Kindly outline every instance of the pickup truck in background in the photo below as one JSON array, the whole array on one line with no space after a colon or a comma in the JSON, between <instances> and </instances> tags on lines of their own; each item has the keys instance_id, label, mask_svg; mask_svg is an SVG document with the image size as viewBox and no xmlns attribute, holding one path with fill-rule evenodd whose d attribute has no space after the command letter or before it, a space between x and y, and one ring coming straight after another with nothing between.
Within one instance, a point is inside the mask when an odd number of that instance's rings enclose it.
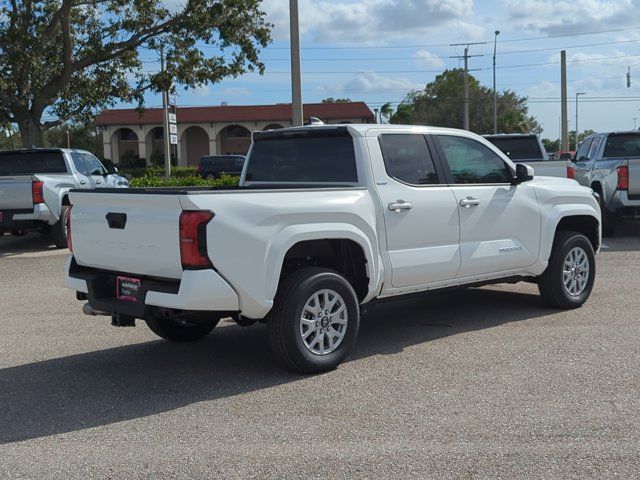
<instances>
[{"instance_id":1,"label":"pickup truck in background","mask_svg":"<svg viewBox=\"0 0 640 480\"><path fill-rule=\"evenodd\" d=\"M538 136L533 134L495 134L483 136L498 148L509 158L516 163L524 163L530 165L535 168L536 174L540 176L550 176L566 178L573 178L573 173L569 159L550 160L545 148Z\"/></svg>"},{"instance_id":2,"label":"pickup truck in background","mask_svg":"<svg viewBox=\"0 0 640 480\"><path fill-rule=\"evenodd\" d=\"M600 197L603 224L602 228L604 236L611 236L615 233L616 222L619 217L627 217L638 218L640 214L640 131L627 131L625 132L598 133L588 136L580 145L573 160L575 179L581 184L592 188Z\"/></svg>"},{"instance_id":3,"label":"pickup truck in background","mask_svg":"<svg viewBox=\"0 0 640 480\"><path fill-rule=\"evenodd\" d=\"M60 248L67 247L65 219L70 203L68 194L71 189L116 188L128 187L128 182L125 178L107 170L96 157L87 151L77 150L40 148L0 151L0 234L8 232L18 236L30 231L39 231L43 233L50 234L55 245Z\"/></svg>"},{"instance_id":4,"label":"pickup truck in background","mask_svg":"<svg viewBox=\"0 0 640 480\"><path fill-rule=\"evenodd\" d=\"M232 317L242 326L265 321L273 351L284 364L303 373L320 372L335 368L351 351L358 333L361 309L376 300L444 288L524 281L537 283L544 302L559 308L578 308L589 298L595 277L595 255L600 245L600 210L593 192L571 180L546 177L535 178L532 167L513 163L488 141L470 132L429 127L386 125L304 126L256 133L238 187L72 191L69 242L73 250L67 261L66 280L88 315L109 315L114 326L132 326L141 318L160 337L174 341L194 341L209 334L221 318Z\"/></svg>"}]
</instances>

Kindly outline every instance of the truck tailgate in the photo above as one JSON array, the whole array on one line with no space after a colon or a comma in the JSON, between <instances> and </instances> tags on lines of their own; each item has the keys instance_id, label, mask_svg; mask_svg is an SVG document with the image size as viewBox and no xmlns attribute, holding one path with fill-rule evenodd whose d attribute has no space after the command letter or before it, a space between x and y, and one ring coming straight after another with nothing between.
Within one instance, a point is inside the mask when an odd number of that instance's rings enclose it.
<instances>
[{"instance_id":1,"label":"truck tailgate","mask_svg":"<svg viewBox=\"0 0 640 480\"><path fill-rule=\"evenodd\" d=\"M79 265L112 271L164 278L181 278L183 269L181 263L179 237L179 218L182 211L179 194L150 194L100 193L96 191L70 193L72 206L71 217L71 227L74 258Z\"/></svg>"},{"instance_id":2,"label":"truck tailgate","mask_svg":"<svg viewBox=\"0 0 640 480\"><path fill-rule=\"evenodd\" d=\"M32 184L32 176L0 176L0 210L33 210Z\"/></svg>"},{"instance_id":3,"label":"truck tailgate","mask_svg":"<svg viewBox=\"0 0 640 480\"><path fill-rule=\"evenodd\" d=\"M628 192L630 196L640 196L640 159L632 159L628 161L629 184L629 188Z\"/></svg>"}]
</instances>

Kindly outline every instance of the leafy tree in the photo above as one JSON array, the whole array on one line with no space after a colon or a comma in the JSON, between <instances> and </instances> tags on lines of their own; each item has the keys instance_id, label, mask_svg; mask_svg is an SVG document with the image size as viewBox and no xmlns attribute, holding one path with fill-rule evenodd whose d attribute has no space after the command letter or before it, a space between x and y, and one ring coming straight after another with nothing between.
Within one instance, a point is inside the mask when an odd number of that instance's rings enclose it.
<instances>
[{"instance_id":1,"label":"leafy tree","mask_svg":"<svg viewBox=\"0 0 640 480\"><path fill-rule=\"evenodd\" d=\"M542 142L546 151L549 153L558 152L560 149L560 143L558 139L552 140L544 138L543 137Z\"/></svg>"},{"instance_id":2,"label":"leafy tree","mask_svg":"<svg viewBox=\"0 0 640 480\"><path fill-rule=\"evenodd\" d=\"M89 151L98 157L102 157L103 153L103 141L102 136L92 125L70 124L61 125L53 127L46 131L44 135L44 145L48 147L55 147L66 148L68 144L67 139L67 132L69 132L69 137L71 148L85 150Z\"/></svg>"},{"instance_id":3,"label":"leafy tree","mask_svg":"<svg viewBox=\"0 0 640 480\"><path fill-rule=\"evenodd\" d=\"M0 3L0 123L18 123L24 146L43 145L43 131L70 119L87 119L97 110L121 101L142 103L145 91L158 91L171 88L172 80L188 88L214 83L225 77L239 75L247 71L263 71L264 66L258 58L259 50L270 42L270 26L260 8L262 0L189 0L175 3L170 9L164 0L12 0ZM166 71L160 72L157 64L152 68L144 65L145 61L153 61L162 44L166 55ZM56 116L57 120L43 121L45 115Z\"/></svg>"},{"instance_id":4,"label":"leafy tree","mask_svg":"<svg viewBox=\"0 0 640 480\"><path fill-rule=\"evenodd\" d=\"M391 119L391 123L407 123L459 128L463 128L464 78L462 69L446 70L422 90L410 92ZM541 128L536 119L528 114L527 98L518 96L515 92L508 90L498 93L497 103L498 109L498 130L505 133L540 132ZM483 86L473 76L468 75L469 95L470 129L477 133L484 134L493 132L493 90Z\"/></svg>"},{"instance_id":5,"label":"leafy tree","mask_svg":"<svg viewBox=\"0 0 640 480\"><path fill-rule=\"evenodd\" d=\"M323 99L321 103L325 104L340 103L351 103L352 101L351 99L347 98L338 98L328 97L330 98Z\"/></svg>"},{"instance_id":6,"label":"leafy tree","mask_svg":"<svg viewBox=\"0 0 640 480\"><path fill-rule=\"evenodd\" d=\"M389 122L394 113L392 104L391 102L387 102L380 107L380 112L381 118L383 122Z\"/></svg>"}]
</instances>

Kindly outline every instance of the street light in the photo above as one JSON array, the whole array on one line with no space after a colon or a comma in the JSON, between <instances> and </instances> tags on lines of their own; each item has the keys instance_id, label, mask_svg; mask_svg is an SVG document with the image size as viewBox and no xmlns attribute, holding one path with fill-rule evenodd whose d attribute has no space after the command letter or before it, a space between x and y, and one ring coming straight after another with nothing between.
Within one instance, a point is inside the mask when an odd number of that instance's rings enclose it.
<instances>
[{"instance_id":1,"label":"street light","mask_svg":"<svg viewBox=\"0 0 640 480\"><path fill-rule=\"evenodd\" d=\"M496 60L497 42L497 38L501 31L497 30L494 33L494 42L493 65L493 120L494 134L498 133L497 132L497 101L496 78Z\"/></svg>"},{"instance_id":2,"label":"street light","mask_svg":"<svg viewBox=\"0 0 640 480\"><path fill-rule=\"evenodd\" d=\"M633 118L634 124L634 130L636 130L637 126L637 117L635 117Z\"/></svg>"},{"instance_id":3,"label":"street light","mask_svg":"<svg viewBox=\"0 0 640 480\"><path fill-rule=\"evenodd\" d=\"M576 110L575 133L575 150L577 150L578 146L579 135L578 126L578 104L579 96L582 95L586 95L586 93L584 92L577 92L576 95Z\"/></svg>"}]
</instances>

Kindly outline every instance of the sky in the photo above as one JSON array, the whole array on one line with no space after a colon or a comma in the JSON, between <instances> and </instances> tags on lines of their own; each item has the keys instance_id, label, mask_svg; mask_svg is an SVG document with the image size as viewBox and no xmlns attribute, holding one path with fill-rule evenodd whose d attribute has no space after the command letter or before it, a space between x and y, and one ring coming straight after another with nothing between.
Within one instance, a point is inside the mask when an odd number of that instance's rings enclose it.
<instances>
[{"instance_id":1,"label":"sky","mask_svg":"<svg viewBox=\"0 0 640 480\"><path fill-rule=\"evenodd\" d=\"M399 103L410 90L422 88L444 69L460 67L464 47L450 44L485 42L471 47L469 63L470 72L484 85L492 87L492 63L494 31L499 30L497 46L497 88L513 90L529 99L529 110L543 126L543 138L557 139L560 119L560 50L566 49L568 62L569 130L575 129L575 93L584 92L579 101L579 130L589 129L603 131L634 128L634 116L640 127L640 21L640 0L300 0L300 19L304 102L313 103L329 97L347 97L355 101L364 101L373 109L387 102ZM260 53L267 70L264 75L252 74L187 91L179 89L178 106L269 104L291 102L289 50L289 0L263 0L263 8L274 27L272 44ZM148 106L159 105L160 98L150 94L146 99ZM627 67L631 67L631 88L626 88Z\"/></svg>"}]
</instances>

